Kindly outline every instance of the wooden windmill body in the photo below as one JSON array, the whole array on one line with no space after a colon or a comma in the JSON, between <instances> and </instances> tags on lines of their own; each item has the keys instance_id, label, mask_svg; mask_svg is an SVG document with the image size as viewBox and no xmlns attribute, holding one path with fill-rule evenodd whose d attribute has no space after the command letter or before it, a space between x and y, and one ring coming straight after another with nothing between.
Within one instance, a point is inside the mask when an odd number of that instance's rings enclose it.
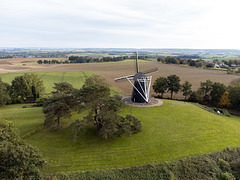
<instances>
[{"instance_id":1,"label":"wooden windmill body","mask_svg":"<svg viewBox=\"0 0 240 180\"><path fill-rule=\"evenodd\" d=\"M132 75L130 75L118 78L115 78L115 82L116 81L127 79L133 87L131 98L132 103L133 102L140 103L148 103L149 101L149 95L151 84L152 76L146 76L146 74L156 72L159 70L156 68L146 71L142 72L139 72L138 61L138 53L136 53L136 74Z\"/></svg>"}]
</instances>

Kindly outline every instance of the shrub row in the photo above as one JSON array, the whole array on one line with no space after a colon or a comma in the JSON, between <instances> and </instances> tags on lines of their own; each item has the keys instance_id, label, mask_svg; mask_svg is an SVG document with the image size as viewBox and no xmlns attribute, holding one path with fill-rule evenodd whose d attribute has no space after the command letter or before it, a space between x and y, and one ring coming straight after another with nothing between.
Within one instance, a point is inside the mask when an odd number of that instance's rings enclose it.
<instances>
[{"instance_id":1,"label":"shrub row","mask_svg":"<svg viewBox=\"0 0 240 180\"><path fill-rule=\"evenodd\" d=\"M135 167L121 169L101 170L96 170L83 172L79 172L50 174L46 175L45 178L46 180L55 179L67 180L68 179L106 179L112 179L116 180L125 179L123 180L132 179L229 179L240 179L240 148L232 149L228 148L220 152L216 152L211 154L200 155L195 157L187 158L180 160L173 161L168 163L164 163L155 165L135 166Z\"/></svg>"}]
</instances>

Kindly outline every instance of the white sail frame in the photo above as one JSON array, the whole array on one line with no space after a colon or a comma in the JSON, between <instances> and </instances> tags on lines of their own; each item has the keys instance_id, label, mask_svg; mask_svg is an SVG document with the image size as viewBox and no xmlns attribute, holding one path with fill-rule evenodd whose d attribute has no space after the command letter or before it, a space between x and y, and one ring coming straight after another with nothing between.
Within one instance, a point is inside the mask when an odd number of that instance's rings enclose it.
<instances>
[{"instance_id":1,"label":"white sail frame","mask_svg":"<svg viewBox=\"0 0 240 180\"><path fill-rule=\"evenodd\" d=\"M149 100L150 86L151 84L152 76L147 76L149 77L143 77L139 79L137 79L137 83L138 81L140 88L141 86L141 89L144 94L141 93L134 85L130 79L134 79L132 78L130 78L126 77L126 78L134 88L142 97L148 104ZM142 81L144 85L144 88L141 83Z\"/></svg>"}]
</instances>

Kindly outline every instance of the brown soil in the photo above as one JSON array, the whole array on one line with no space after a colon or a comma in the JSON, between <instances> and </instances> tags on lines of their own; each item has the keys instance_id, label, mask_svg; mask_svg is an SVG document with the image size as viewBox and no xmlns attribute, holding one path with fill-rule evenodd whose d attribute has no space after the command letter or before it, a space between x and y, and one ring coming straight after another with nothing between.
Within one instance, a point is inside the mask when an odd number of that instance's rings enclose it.
<instances>
[{"instance_id":1,"label":"brown soil","mask_svg":"<svg viewBox=\"0 0 240 180\"><path fill-rule=\"evenodd\" d=\"M132 87L128 81L122 81L118 83L115 83L114 78L120 77L132 74L135 74L134 69L134 64L131 62L125 62L121 63L94 63L72 64L46 65L30 65L24 66L4 65L0 65L0 73L4 73L8 70L12 72L15 71L38 72L61 71L90 71L105 78L108 83L123 91L125 94L130 95L132 91ZM150 69L157 67L158 68L158 72L151 74L153 78L152 83L154 82L157 77L161 76L165 77L174 74L179 75L182 84L186 80L191 81L193 90L195 90L200 86L200 82L206 81L208 79L214 82L219 82L223 83L227 86L233 80L240 77L237 75L232 75L228 74L224 71L200 69L194 67L164 64L156 62L140 62L139 65L142 71ZM173 98L183 98L182 93L177 93ZM165 97L169 97L169 94L166 94ZM9 66L16 67L15 68L9 68Z\"/></svg>"},{"instance_id":2,"label":"brown soil","mask_svg":"<svg viewBox=\"0 0 240 180\"><path fill-rule=\"evenodd\" d=\"M66 58L11 58L7 59L0 59L0 64L7 64L22 63L26 63L37 62L39 60L66 60Z\"/></svg>"}]
</instances>

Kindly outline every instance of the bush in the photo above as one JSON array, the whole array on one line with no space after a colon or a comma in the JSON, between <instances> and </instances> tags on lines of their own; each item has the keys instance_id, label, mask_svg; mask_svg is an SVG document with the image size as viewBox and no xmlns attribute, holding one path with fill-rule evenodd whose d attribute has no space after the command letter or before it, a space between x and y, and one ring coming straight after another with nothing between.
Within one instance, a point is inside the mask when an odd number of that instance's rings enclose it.
<instances>
[{"instance_id":1,"label":"bush","mask_svg":"<svg viewBox=\"0 0 240 180\"><path fill-rule=\"evenodd\" d=\"M221 176L223 180L235 180L236 179L231 173L227 172L223 173L222 172Z\"/></svg>"}]
</instances>

